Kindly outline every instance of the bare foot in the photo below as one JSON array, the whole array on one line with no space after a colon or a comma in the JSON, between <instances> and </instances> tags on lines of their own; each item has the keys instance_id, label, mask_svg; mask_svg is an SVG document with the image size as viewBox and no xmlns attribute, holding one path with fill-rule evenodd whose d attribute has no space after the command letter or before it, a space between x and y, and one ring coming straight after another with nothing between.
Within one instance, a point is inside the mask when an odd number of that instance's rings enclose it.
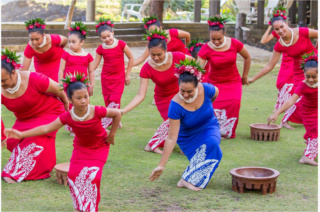
<instances>
[{"instance_id":1,"label":"bare foot","mask_svg":"<svg viewBox=\"0 0 320 212\"><path fill-rule=\"evenodd\" d=\"M290 126L288 122L283 122L285 123L281 123L280 125L285 128L293 130L294 129L296 128L294 128L291 126Z\"/></svg>"},{"instance_id":2,"label":"bare foot","mask_svg":"<svg viewBox=\"0 0 320 212\"><path fill-rule=\"evenodd\" d=\"M221 136L221 140L223 140L228 139L224 136Z\"/></svg>"},{"instance_id":3,"label":"bare foot","mask_svg":"<svg viewBox=\"0 0 320 212\"><path fill-rule=\"evenodd\" d=\"M75 137L75 133L71 131L70 130L70 134L69 135L73 137Z\"/></svg>"},{"instance_id":4,"label":"bare foot","mask_svg":"<svg viewBox=\"0 0 320 212\"><path fill-rule=\"evenodd\" d=\"M80 210L74 209L74 212L82 212Z\"/></svg>"},{"instance_id":5,"label":"bare foot","mask_svg":"<svg viewBox=\"0 0 320 212\"><path fill-rule=\"evenodd\" d=\"M161 154L162 156L163 152L163 151L158 148L157 148L153 150L155 151L154 152L158 154Z\"/></svg>"},{"instance_id":6,"label":"bare foot","mask_svg":"<svg viewBox=\"0 0 320 212\"><path fill-rule=\"evenodd\" d=\"M8 177L3 177L3 180L8 183L11 184L18 183L16 181Z\"/></svg>"},{"instance_id":7,"label":"bare foot","mask_svg":"<svg viewBox=\"0 0 320 212\"><path fill-rule=\"evenodd\" d=\"M6 139L5 139L1 141L1 149L5 147L6 145Z\"/></svg>"},{"instance_id":8,"label":"bare foot","mask_svg":"<svg viewBox=\"0 0 320 212\"><path fill-rule=\"evenodd\" d=\"M149 145L150 144L147 144L144 149L145 151L150 152L155 152L156 153L161 154L164 152L158 148L157 148L153 150L151 148Z\"/></svg>"},{"instance_id":9,"label":"bare foot","mask_svg":"<svg viewBox=\"0 0 320 212\"><path fill-rule=\"evenodd\" d=\"M120 121L119 126L118 128L122 128L122 125Z\"/></svg>"},{"instance_id":10,"label":"bare foot","mask_svg":"<svg viewBox=\"0 0 320 212\"><path fill-rule=\"evenodd\" d=\"M300 158L299 163L304 164L308 164L314 166L318 166L318 163L312 160L304 155L303 155L301 159Z\"/></svg>"},{"instance_id":11,"label":"bare foot","mask_svg":"<svg viewBox=\"0 0 320 212\"><path fill-rule=\"evenodd\" d=\"M181 188L185 188L196 191L201 191L202 189L198 187L196 187L193 185L189 183L183 179L180 179L178 183L177 182L177 187Z\"/></svg>"},{"instance_id":12,"label":"bare foot","mask_svg":"<svg viewBox=\"0 0 320 212\"><path fill-rule=\"evenodd\" d=\"M180 154L183 155L185 154L181 151L183 150L180 150Z\"/></svg>"}]
</instances>

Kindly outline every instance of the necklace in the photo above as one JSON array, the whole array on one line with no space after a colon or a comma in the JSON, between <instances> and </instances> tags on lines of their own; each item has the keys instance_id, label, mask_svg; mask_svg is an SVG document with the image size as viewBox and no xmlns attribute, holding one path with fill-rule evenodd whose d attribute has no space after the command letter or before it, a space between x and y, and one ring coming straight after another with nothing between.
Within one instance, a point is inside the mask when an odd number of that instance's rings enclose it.
<instances>
[{"instance_id":1,"label":"necklace","mask_svg":"<svg viewBox=\"0 0 320 212\"><path fill-rule=\"evenodd\" d=\"M198 93L198 89L197 87L195 93L194 97L188 100L184 99L184 98L181 94L179 91L179 96L185 103L189 104L193 102L194 102L197 97Z\"/></svg>"},{"instance_id":2,"label":"necklace","mask_svg":"<svg viewBox=\"0 0 320 212\"><path fill-rule=\"evenodd\" d=\"M12 88L4 89L11 94L13 94L19 90L21 83L21 77L20 73L17 72L17 81L16 85Z\"/></svg>"},{"instance_id":3,"label":"necklace","mask_svg":"<svg viewBox=\"0 0 320 212\"><path fill-rule=\"evenodd\" d=\"M115 37L114 40L113 44L109 45L108 45L104 43L102 43L103 48L106 49L111 49L117 46L118 45L118 41Z\"/></svg>"},{"instance_id":4,"label":"necklace","mask_svg":"<svg viewBox=\"0 0 320 212\"><path fill-rule=\"evenodd\" d=\"M151 59L154 64L159 67L160 66L161 66L167 63L168 58L168 54L166 51L165 56L165 58L163 62L159 63L157 63L153 60Z\"/></svg>"},{"instance_id":5,"label":"necklace","mask_svg":"<svg viewBox=\"0 0 320 212\"><path fill-rule=\"evenodd\" d=\"M46 36L44 36L43 43L39 45L38 49L39 48L42 48L46 43Z\"/></svg>"},{"instance_id":6,"label":"necklace","mask_svg":"<svg viewBox=\"0 0 320 212\"><path fill-rule=\"evenodd\" d=\"M90 112L90 103L87 108L87 110L86 114L82 117L77 116L74 112L74 107L72 107L72 109L70 111L72 115L73 116L77 119L81 121L83 121L89 116Z\"/></svg>"},{"instance_id":7,"label":"necklace","mask_svg":"<svg viewBox=\"0 0 320 212\"><path fill-rule=\"evenodd\" d=\"M289 44L284 43L284 41L283 41L281 36L280 39L283 45L287 47L291 46L292 45L294 36L293 31L291 28L288 28L291 32L292 35L291 40Z\"/></svg>"},{"instance_id":8,"label":"necklace","mask_svg":"<svg viewBox=\"0 0 320 212\"><path fill-rule=\"evenodd\" d=\"M219 46L217 46L214 44L212 43L214 42L210 41L214 48L215 48L219 49L224 47L226 43L226 39L227 40L225 36L222 38L224 39L223 43Z\"/></svg>"},{"instance_id":9,"label":"necklace","mask_svg":"<svg viewBox=\"0 0 320 212\"><path fill-rule=\"evenodd\" d=\"M76 56L85 56L86 52L85 53L84 49L80 49L82 50L81 53L76 53L72 51L71 50L71 54L75 55Z\"/></svg>"},{"instance_id":10,"label":"necklace","mask_svg":"<svg viewBox=\"0 0 320 212\"><path fill-rule=\"evenodd\" d=\"M307 86L313 88L317 88L318 87L318 83L315 84L311 86L312 85L310 85L306 82L305 82Z\"/></svg>"}]
</instances>

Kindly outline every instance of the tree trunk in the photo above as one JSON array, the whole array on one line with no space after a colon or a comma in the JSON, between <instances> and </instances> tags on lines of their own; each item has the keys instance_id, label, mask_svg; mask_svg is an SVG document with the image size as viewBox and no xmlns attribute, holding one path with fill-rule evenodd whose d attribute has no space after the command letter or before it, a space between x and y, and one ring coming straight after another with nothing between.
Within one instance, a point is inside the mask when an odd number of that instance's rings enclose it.
<instances>
[{"instance_id":1,"label":"tree trunk","mask_svg":"<svg viewBox=\"0 0 320 212\"><path fill-rule=\"evenodd\" d=\"M77 0L72 0L71 5L70 5L66 19L66 21L64 29L69 29L71 25L72 18L73 16L74 10L76 3Z\"/></svg>"},{"instance_id":2,"label":"tree trunk","mask_svg":"<svg viewBox=\"0 0 320 212\"><path fill-rule=\"evenodd\" d=\"M86 21L95 21L95 14L96 0L87 0L86 16Z\"/></svg>"},{"instance_id":3,"label":"tree trunk","mask_svg":"<svg viewBox=\"0 0 320 212\"><path fill-rule=\"evenodd\" d=\"M151 0L150 12L152 16L153 15L154 15L158 17L158 19L162 25L163 19L163 15L164 5L164 1L166 0Z\"/></svg>"},{"instance_id":4,"label":"tree trunk","mask_svg":"<svg viewBox=\"0 0 320 212\"><path fill-rule=\"evenodd\" d=\"M242 27L244 27L246 22L246 14L242 13L238 13L236 18L235 33L235 38L241 41L243 40L243 32L241 28Z\"/></svg>"},{"instance_id":5,"label":"tree trunk","mask_svg":"<svg viewBox=\"0 0 320 212\"><path fill-rule=\"evenodd\" d=\"M201 0L194 0L194 22L201 22Z\"/></svg>"}]
</instances>

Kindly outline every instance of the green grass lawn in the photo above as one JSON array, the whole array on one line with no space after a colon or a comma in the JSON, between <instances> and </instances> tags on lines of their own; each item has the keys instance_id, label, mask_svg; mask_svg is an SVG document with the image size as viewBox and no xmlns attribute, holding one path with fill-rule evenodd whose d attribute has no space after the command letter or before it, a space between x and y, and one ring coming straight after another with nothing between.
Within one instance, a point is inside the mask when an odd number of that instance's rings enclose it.
<instances>
[{"instance_id":1,"label":"green grass lawn","mask_svg":"<svg viewBox=\"0 0 320 212\"><path fill-rule=\"evenodd\" d=\"M157 182L150 182L148 178L152 171L158 164L160 155L143 151L144 147L162 121L156 107L152 105L154 84L150 84L146 98L143 103L122 118L123 129L119 129L116 137L115 146L111 146L108 160L104 168L101 183L101 199L99 207L100 211L263 211L317 211L317 176L318 168L297 163L303 153L305 146L303 138L305 131L303 125L294 125L295 130L282 129L279 142L263 142L251 140L249 124L265 122L273 109L277 97L276 80L276 71L267 76L248 87L243 88L242 104L236 138L231 140L222 140L221 145L223 156L222 160L206 189L199 192L195 192L185 189L178 189L176 185L188 163L187 158L179 153L178 146L173 152L163 174ZM1 207L2 211L73 211L73 206L68 187L57 184L55 170L50 178L45 180L24 182L11 185L2 182L2 198ZM274 194L261 195L261 191L247 191L242 195L231 190L231 176L228 172L235 167L254 166L268 167L278 170L280 174L277 183L277 190ZM56 141L57 163L69 162L72 152L72 139L63 128L58 132ZM126 106L136 94L139 84L138 73L133 73L131 85L125 89L122 100L122 105ZM91 100L92 105L103 105L100 81L96 81L95 93ZM2 107L2 117L6 127L11 127L15 119L13 114ZM6 164L10 155L8 150L2 148L2 168ZM263 65L259 64L253 64L250 71L250 76L256 73Z\"/></svg>"}]
</instances>

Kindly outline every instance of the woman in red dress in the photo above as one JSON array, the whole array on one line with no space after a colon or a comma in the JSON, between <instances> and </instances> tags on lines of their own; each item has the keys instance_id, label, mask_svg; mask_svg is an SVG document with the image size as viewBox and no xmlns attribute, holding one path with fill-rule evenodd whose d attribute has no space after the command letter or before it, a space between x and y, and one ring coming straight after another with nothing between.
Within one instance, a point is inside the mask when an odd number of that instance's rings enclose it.
<instances>
[{"instance_id":1,"label":"woman in red dress","mask_svg":"<svg viewBox=\"0 0 320 212\"><path fill-rule=\"evenodd\" d=\"M1 150L4 146L5 148L6 142L6 136L4 132L5 128L2 118L1 120Z\"/></svg>"},{"instance_id":2,"label":"woman in red dress","mask_svg":"<svg viewBox=\"0 0 320 212\"><path fill-rule=\"evenodd\" d=\"M185 31L173 28L165 31L168 35L167 46L167 51L172 52L181 52L185 54L190 55L189 51L186 47L190 42L191 40L190 33L189 33ZM158 21L156 16L150 16L152 17L148 17L144 18L144 26L147 31L153 30L156 29L162 29L161 23ZM135 59L133 66L136 66L145 61L148 57L150 55L149 48L147 47L143 54L139 57ZM185 40L185 45L181 40L181 39Z\"/></svg>"},{"instance_id":3,"label":"woman in red dress","mask_svg":"<svg viewBox=\"0 0 320 212\"><path fill-rule=\"evenodd\" d=\"M274 48L272 56L268 64L260 70L261 71L249 80L249 84L254 82L268 73L272 70L278 61L282 53L285 53L289 57L293 58L294 64L293 74L294 84L293 90L295 90L300 83L305 79L303 72L300 66L301 58L302 55L313 51L317 52L310 39L311 38L318 38L318 31L313 29L303 28L295 28L291 29L285 22L286 16L282 13L277 13L271 22L274 30L280 37ZM302 96L297 100L298 104L295 104L296 110L300 110L299 107L299 102L303 96ZM300 116L299 120L302 121Z\"/></svg>"},{"instance_id":4,"label":"woman in red dress","mask_svg":"<svg viewBox=\"0 0 320 212\"><path fill-rule=\"evenodd\" d=\"M5 129L9 137L13 137L19 139L26 138L32 136L38 136L60 129L65 123L73 128L75 134L74 143L74 148L70 162L70 167L68 173L68 182L75 211L98 211L98 207L100 200L100 185L103 168L107 160L110 146L110 144L114 144L114 139L121 117L120 111L99 106L90 105L89 95L86 86L82 80L82 75L74 76L74 80L69 78L69 84L64 84L69 100L74 106L72 110L61 115L52 122L48 124L23 132L11 129ZM100 121L103 117L113 118L114 123L108 136Z\"/></svg>"},{"instance_id":5,"label":"woman in red dress","mask_svg":"<svg viewBox=\"0 0 320 212\"><path fill-rule=\"evenodd\" d=\"M238 124L242 93L242 85L248 84L247 79L251 61L250 54L241 42L233 38L225 36L224 18L214 17L215 18L209 18L208 24L209 22L210 41L202 47L198 55L198 61L203 65L207 60L210 64L211 69L208 76L208 82L215 85L220 90L220 94L213 104L215 114L218 119L220 126L220 130L222 138L234 138L236 135L236 128ZM238 53L243 57L244 61L242 77L240 75L236 63Z\"/></svg>"},{"instance_id":6,"label":"woman in red dress","mask_svg":"<svg viewBox=\"0 0 320 212\"><path fill-rule=\"evenodd\" d=\"M55 81L58 82L58 75L60 64L61 57L64 52L63 48L64 48L67 43L67 38L63 36L54 34L45 34L44 30L46 26L43 19L38 18L36 19L32 19L25 23L28 31L30 40L24 52L23 66L21 70L25 71L29 70L30 65L33 57L34 57L34 65L35 71L43 74Z\"/></svg>"},{"instance_id":7,"label":"woman in red dress","mask_svg":"<svg viewBox=\"0 0 320 212\"><path fill-rule=\"evenodd\" d=\"M49 123L54 120L65 111L64 108L68 109L68 101L64 92L59 90L58 84L46 76L36 72L18 72L17 69L21 67L17 63L18 61L15 53L7 51L2 53L1 68L1 100L3 105L10 111L12 111L17 118L12 128L20 131L24 131L41 125ZM11 183L20 182L24 180L33 180L44 179L50 177L50 173L56 163L55 140L57 129L56 131L39 136L23 139L17 139L7 138L7 149L12 152L11 156L2 173L2 177L6 182Z\"/></svg>"},{"instance_id":8,"label":"woman in red dress","mask_svg":"<svg viewBox=\"0 0 320 212\"><path fill-rule=\"evenodd\" d=\"M86 79L88 75L90 82L89 93L92 97L94 88L95 78L94 69L93 58L91 54L84 51L82 47L86 38L87 31L87 27L81 22L75 22L75 24L71 26L70 31L68 35L68 40L70 51L70 53L66 51L63 54L61 60L59 74L59 82L67 76L65 75L73 75L78 73L83 75ZM65 129L69 131L71 136L74 136L71 126L65 125ZM72 109L72 104L70 104L68 109Z\"/></svg>"},{"instance_id":9,"label":"woman in red dress","mask_svg":"<svg viewBox=\"0 0 320 212\"><path fill-rule=\"evenodd\" d=\"M304 81L300 82L291 98L288 100L276 111L268 118L268 123L272 122L273 123L276 121L279 114L283 112L290 107L303 95L303 97L300 102L300 110L299 110L306 132L304 136L305 142L307 145L302 157L299 162L303 164L307 164L317 166L317 162L314 161L317 156L318 152L318 55L310 54L303 55L303 64L302 64L305 77Z\"/></svg>"},{"instance_id":10,"label":"woman in red dress","mask_svg":"<svg viewBox=\"0 0 320 212\"><path fill-rule=\"evenodd\" d=\"M145 148L146 151L153 151L162 155L162 150L158 149L163 146L168 133L169 126L168 111L171 99L179 92L178 80L174 73L175 64L184 59L192 60L192 57L186 55L180 52L167 52L165 32L161 30L152 30L148 34L150 58L143 66L140 72L140 87L138 93L130 103L122 110L124 115L140 104L145 98L150 78L155 83L154 96L157 108L164 121L160 126Z\"/></svg>"},{"instance_id":11,"label":"woman in red dress","mask_svg":"<svg viewBox=\"0 0 320 212\"><path fill-rule=\"evenodd\" d=\"M94 70L97 68L103 56L103 66L101 74L101 80L102 92L106 108L120 108L121 102L121 98L124 90L124 86L130 84L130 75L134 59L130 49L124 41L114 38L114 33L113 29L114 25L110 19L100 18L96 26L96 31L100 38L103 43L96 50L96 56L94 62ZM104 118L102 121L104 127L106 128L112 123L111 119ZM125 68L124 55L129 59L127 69L125 73Z\"/></svg>"}]
</instances>

